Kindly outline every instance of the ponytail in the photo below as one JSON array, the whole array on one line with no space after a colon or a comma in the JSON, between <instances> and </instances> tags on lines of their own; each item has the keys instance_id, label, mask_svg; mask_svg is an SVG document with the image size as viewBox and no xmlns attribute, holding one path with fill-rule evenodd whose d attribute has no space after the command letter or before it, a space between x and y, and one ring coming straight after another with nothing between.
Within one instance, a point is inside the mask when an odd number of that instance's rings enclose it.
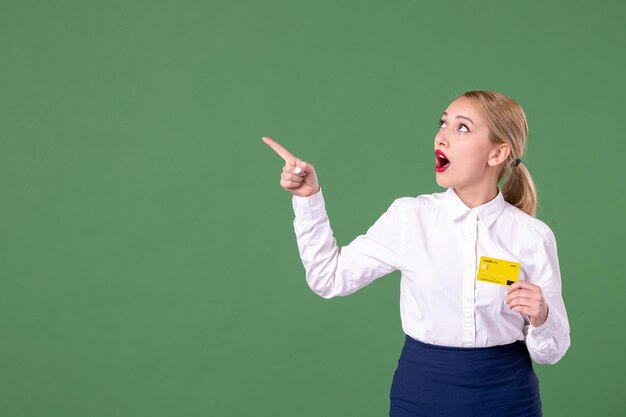
<instances>
[{"instance_id":1,"label":"ponytail","mask_svg":"<svg viewBox=\"0 0 626 417\"><path fill-rule=\"evenodd\" d=\"M509 165L510 174L506 179L502 187L502 191L505 201L527 213L532 216L536 216L537 197L534 183L530 173L524 165L521 164L515 167Z\"/></svg>"},{"instance_id":2,"label":"ponytail","mask_svg":"<svg viewBox=\"0 0 626 417\"><path fill-rule=\"evenodd\" d=\"M510 149L510 153L499 176L498 180L505 179L502 188L502 194L507 202L532 216L536 216L537 196L533 180L528 170L520 164L526 142L528 131L528 125L524 111L515 100L503 94L493 91L474 90L465 92L462 96L468 98L476 105L478 110L485 116L490 134L490 141L495 144L506 143Z\"/></svg>"}]
</instances>

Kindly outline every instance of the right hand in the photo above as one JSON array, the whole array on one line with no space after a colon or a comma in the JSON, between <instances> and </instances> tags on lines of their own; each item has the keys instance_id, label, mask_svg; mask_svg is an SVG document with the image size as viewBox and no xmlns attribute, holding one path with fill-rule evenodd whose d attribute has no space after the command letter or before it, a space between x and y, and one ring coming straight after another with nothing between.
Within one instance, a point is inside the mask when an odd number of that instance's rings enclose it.
<instances>
[{"instance_id":1,"label":"right hand","mask_svg":"<svg viewBox=\"0 0 626 417\"><path fill-rule=\"evenodd\" d=\"M297 196L306 197L316 194L320 189L314 167L310 164L300 160L287 151L286 149L269 137L263 137L262 140L275 151L278 155L282 157L285 162L281 175L280 185L289 192ZM300 169L300 173L296 173L296 168Z\"/></svg>"}]
</instances>

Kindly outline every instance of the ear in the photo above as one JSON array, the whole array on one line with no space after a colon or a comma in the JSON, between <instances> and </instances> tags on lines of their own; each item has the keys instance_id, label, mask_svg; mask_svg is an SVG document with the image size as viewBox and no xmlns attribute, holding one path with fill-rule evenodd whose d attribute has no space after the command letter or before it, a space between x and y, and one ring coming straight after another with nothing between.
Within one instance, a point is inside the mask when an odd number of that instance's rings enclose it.
<instances>
[{"instance_id":1,"label":"ear","mask_svg":"<svg viewBox=\"0 0 626 417\"><path fill-rule=\"evenodd\" d=\"M511 151L509 145L502 143L495 146L492 150L489 156L488 163L489 166L496 166L504 162L509 156Z\"/></svg>"}]
</instances>

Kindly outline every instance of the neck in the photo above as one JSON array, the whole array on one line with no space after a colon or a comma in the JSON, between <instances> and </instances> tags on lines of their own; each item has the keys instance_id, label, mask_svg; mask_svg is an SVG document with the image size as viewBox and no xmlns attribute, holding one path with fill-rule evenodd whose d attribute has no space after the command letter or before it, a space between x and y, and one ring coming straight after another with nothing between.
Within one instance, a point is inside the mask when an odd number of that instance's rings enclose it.
<instances>
[{"instance_id":1,"label":"neck","mask_svg":"<svg viewBox=\"0 0 626 417\"><path fill-rule=\"evenodd\" d=\"M498 188L496 184L495 186L479 188L475 189L466 189L454 188L454 191L463 202L464 204L470 208L474 208L480 206L489 202L493 200L498 194Z\"/></svg>"}]
</instances>

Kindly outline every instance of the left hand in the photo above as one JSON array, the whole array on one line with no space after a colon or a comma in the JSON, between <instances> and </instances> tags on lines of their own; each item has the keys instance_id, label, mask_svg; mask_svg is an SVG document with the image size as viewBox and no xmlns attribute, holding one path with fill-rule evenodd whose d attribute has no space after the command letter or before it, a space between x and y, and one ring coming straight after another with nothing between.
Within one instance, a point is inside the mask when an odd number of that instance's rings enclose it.
<instances>
[{"instance_id":1,"label":"left hand","mask_svg":"<svg viewBox=\"0 0 626 417\"><path fill-rule=\"evenodd\" d=\"M524 280L519 280L510 286L507 291L506 302L512 310L528 316L532 326L538 327L544 323L548 315L548 307L545 301L542 291L540 287Z\"/></svg>"}]
</instances>

